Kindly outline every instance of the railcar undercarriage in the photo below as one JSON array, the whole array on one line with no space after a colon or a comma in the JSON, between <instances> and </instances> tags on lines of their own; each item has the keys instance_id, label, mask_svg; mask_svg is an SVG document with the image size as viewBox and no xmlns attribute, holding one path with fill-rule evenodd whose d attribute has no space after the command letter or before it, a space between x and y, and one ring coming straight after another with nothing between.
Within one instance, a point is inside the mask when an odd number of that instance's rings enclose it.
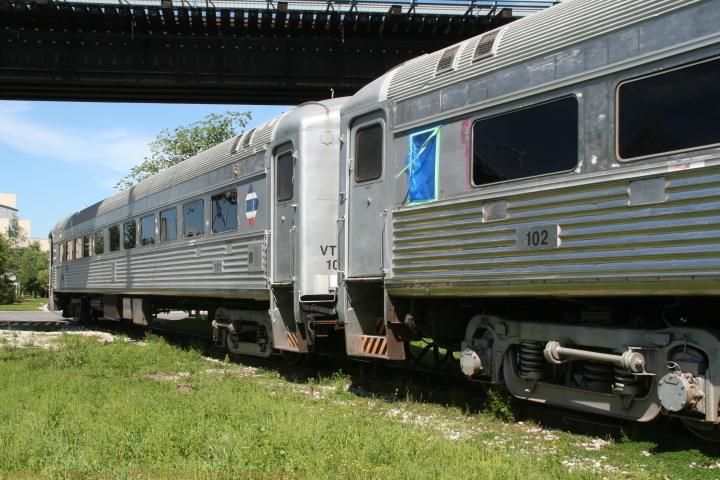
<instances>
[{"instance_id":1,"label":"railcar undercarriage","mask_svg":"<svg viewBox=\"0 0 720 480\"><path fill-rule=\"evenodd\" d=\"M688 304L695 300L699 306L688 319L675 312L675 321L671 324L665 316L666 308L678 306L680 302L666 302L660 310L664 321L626 321L619 324L612 321L610 315L597 315L597 308L585 312L585 319L576 316L555 322L520 319L494 314L477 314L469 321L461 347L461 369L473 381L505 385L516 398L643 422L647 422L662 414L680 418L694 434L706 439L720 441L718 402L720 398L720 380L717 375L720 364L717 353L720 346L720 333L708 326L706 321L688 321L701 317L702 304L712 300L700 298L683 302ZM658 298L652 308L657 308Z\"/></svg>"}]
</instances>

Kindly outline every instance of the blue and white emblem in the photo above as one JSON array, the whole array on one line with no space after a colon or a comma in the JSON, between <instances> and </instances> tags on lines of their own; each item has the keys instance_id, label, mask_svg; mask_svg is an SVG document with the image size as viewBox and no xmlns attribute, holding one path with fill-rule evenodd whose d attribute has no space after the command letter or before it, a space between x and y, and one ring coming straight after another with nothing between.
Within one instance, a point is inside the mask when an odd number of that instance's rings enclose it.
<instances>
[{"instance_id":1,"label":"blue and white emblem","mask_svg":"<svg viewBox=\"0 0 720 480\"><path fill-rule=\"evenodd\" d=\"M251 228L254 226L254 221L259 205L259 200L255 192L252 184L250 184L246 197L245 202L245 213L249 224Z\"/></svg>"}]
</instances>

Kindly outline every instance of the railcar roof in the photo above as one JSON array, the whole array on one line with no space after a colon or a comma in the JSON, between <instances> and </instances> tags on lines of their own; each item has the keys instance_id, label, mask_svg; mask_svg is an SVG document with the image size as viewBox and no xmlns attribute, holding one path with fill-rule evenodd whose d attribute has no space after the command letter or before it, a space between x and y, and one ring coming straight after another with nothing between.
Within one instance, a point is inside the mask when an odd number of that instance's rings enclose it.
<instances>
[{"instance_id":1,"label":"railcar roof","mask_svg":"<svg viewBox=\"0 0 720 480\"><path fill-rule=\"evenodd\" d=\"M301 129L318 129L322 130L340 127L337 125L332 125L333 121L338 122L339 118L338 112L350 97L338 97L319 101L311 101L302 104L288 112L277 125L275 132L275 138L278 139ZM330 116L330 112L336 113Z\"/></svg>"},{"instance_id":2,"label":"railcar roof","mask_svg":"<svg viewBox=\"0 0 720 480\"><path fill-rule=\"evenodd\" d=\"M609 1L587 0L570 0L511 23L494 31L499 33L494 46L494 55L480 57L474 61L476 46L487 33L454 45L459 46L457 62L453 70L437 74L438 63L445 52L453 47L419 57L400 66L390 82L387 97L397 102L492 72L496 70L546 55L550 53L627 27L643 21L706 0L619 0ZM386 100L380 96L379 101Z\"/></svg>"},{"instance_id":3,"label":"railcar roof","mask_svg":"<svg viewBox=\"0 0 720 480\"><path fill-rule=\"evenodd\" d=\"M234 162L239 161L265 149L268 143L273 139L276 126L287 113L268 121L253 129L231 138L215 146L140 182L136 185L120 192L87 208L65 218L56 224L53 229L53 233L57 233L108 212L125 206L133 202L186 181L194 177L213 170L219 167L230 159ZM231 158L230 153L234 151Z\"/></svg>"}]
</instances>

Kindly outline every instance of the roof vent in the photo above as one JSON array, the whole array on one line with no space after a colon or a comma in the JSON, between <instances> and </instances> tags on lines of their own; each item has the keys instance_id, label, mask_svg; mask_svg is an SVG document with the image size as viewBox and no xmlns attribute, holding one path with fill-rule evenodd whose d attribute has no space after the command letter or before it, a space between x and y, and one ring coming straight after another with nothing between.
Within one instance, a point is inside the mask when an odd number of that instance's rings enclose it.
<instances>
[{"instance_id":1,"label":"roof vent","mask_svg":"<svg viewBox=\"0 0 720 480\"><path fill-rule=\"evenodd\" d=\"M236 153L238 149L238 146L242 137L242 135L238 135L233 143L232 147L231 148L231 155Z\"/></svg>"},{"instance_id":2,"label":"roof vent","mask_svg":"<svg viewBox=\"0 0 720 480\"><path fill-rule=\"evenodd\" d=\"M251 130L245 134L243 142L243 148L247 148L250 144L250 142L255 131L257 127Z\"/></svg>"},{"instance_id":3,"label":"roof vent","mask_svg":"<svg viewBox=\"0 0 720 480\"><path fill-rule=\"evenodd\" d=\"M477 60L484 57L491 56L492 54L494 43L499 33L499 30L487 34L481 37L476 47L473 58L473 61Z\"/></svg>"},{"instance_id":4,"label":"roof vent","mask_svg":"<svg viewBox=\"0 0 720 480\"><path fill-rule=\"evenodd\" d=\"M438 74L453 70L453 65L455 57L457 53L460 48L460 45L458 45L444 51L444 52L438 63L436 70L436 74Z\"/></svg>"}]
</instances>

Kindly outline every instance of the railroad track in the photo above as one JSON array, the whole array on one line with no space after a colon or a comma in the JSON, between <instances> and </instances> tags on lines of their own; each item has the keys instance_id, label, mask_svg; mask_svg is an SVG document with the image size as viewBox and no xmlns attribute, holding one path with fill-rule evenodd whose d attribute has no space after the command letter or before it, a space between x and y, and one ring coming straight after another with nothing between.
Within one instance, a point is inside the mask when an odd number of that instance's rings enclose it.
<instances>
[{"instance_id":1,"label":"railroad track","mask_svg":"<svg viewBox=\"0 0 720 480\"><path fill-rule=\"evenodd\" d=\"M77 328L78 326L75 322L64 320L34 321L30 320L0 320L0 329L8 329L20 327L22 328L35 327L49 327L58 329L67 328Z\"/></svg>"}]
</instances>

